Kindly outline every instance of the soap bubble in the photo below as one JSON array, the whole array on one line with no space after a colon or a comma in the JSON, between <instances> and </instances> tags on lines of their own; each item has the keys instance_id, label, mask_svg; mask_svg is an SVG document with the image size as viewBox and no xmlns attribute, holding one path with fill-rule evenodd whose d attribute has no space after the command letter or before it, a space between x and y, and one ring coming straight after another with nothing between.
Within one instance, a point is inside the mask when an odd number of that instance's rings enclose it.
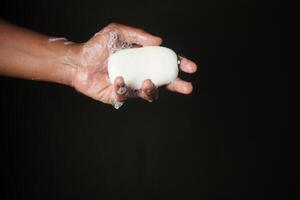
<instances>
[{"instance_id":1,"label":"soap bubble","mask_svg":"<svg viewBox=\"0 0 300 200\"><path fill-rule=\"evenodd\" d=\"M116 44L118 39L118 33L114 32L110 32L109 35L109 39L107 45L107 46L110 51L110 53L112 53L116 52L117 48Z\"/></svg>"},{"instance_id":2,"label":"soap bubble","mask_svg":"<svg viewBox=\"0 0 300 200\"><path fill-rule=\"evenodd\" d=\"M112 101L112 105L115 109L119 109L124 103L125 102L121 102L114 100Z\"/></svg>"},{"instance_id":3,"label":"soap bubble","mask_svg":"<svg viewBox=\"0 0 300 200\"><path fill-rule=\"evenodd\" d=\"M62 41L66 41L68 40L64 37L49 37L48 40L50 42Z\"/></svg>"}]
</instances>

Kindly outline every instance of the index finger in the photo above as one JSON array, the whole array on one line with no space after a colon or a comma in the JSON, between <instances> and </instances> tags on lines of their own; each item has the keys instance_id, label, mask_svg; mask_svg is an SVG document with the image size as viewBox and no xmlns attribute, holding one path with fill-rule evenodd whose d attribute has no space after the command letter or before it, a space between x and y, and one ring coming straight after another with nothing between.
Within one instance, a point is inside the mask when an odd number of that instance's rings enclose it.
<instances>
[{"instance_id":1,"label":"index finger","mask_svg":"<svg viewBox=\"0 0 300 200\"><path fill-rule=\"evenodd\" d=\"M162 43L162 39L160 37L152 35L141 29L132 27L125 25L112 23L114 24L110 25L115 27L125 38L127 40L130 42L138 44L144 46L157 46L161 44Z\"/></svg>"}]
</instances>

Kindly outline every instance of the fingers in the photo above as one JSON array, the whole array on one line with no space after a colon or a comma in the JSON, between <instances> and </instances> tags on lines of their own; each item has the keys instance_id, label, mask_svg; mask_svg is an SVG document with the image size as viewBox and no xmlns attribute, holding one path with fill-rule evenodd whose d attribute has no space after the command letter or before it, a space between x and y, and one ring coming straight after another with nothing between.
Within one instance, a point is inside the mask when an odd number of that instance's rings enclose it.
<instances>
[{"instance_id":1,"label":"fingers","mask_svg":"<svg viewBox=\"0 0 300 200\"><path fill-rule=\"evenodd\" d=\"M176 79L176 80L166 86L167 89L171 91L183 94L189 94L193 91L193 87L191 83L183 80L179 78ZM185 71L183 72L189 73L191 74L196 72L197 70L197 65L192 61L184 57L180 56L179 55L180 60L180 64L179 66L180 70Z\"/></svg>"},{"instance_id":2,"label":"fingers","mask_svg":"<svg viewBox=\"0 0 300 200\"><path fill-rule=\"evenodd\" d=\"M120 76L116 78L114 82L114 89L116 96L116 100L120 102L122 102L126 100L128 95L127 95L129 90L128 89L126 85L125 84L123 77Z\"/></svg>"},{"instance_id":3,"label":"fingers","mask_svg":"<svg viewBox=\"0 0 300 200\"><path fill-rule=\"evenodd\" d=\"M192 84L190 82L184 81L179 78L177 78L177 79L166 86L167 89L173 92L175 92L183 94L190 94L192 92L193 88Z\"/></svg>"},{"instance_id":4,"label":"fingers","mask_svg":"<svg viewBox=\"0 0 300 200\"><path fill-rule=\"evenodd\" d=\"M142 87L138 92L138 96L150 102L158 98L158 90L150 79L147 79L143 81ZM131 90L126 86L123 78L121 77L117 77L114 82L114 89L116 96L116 101L119 102L123 102L127 99L129 95ZM178 77L176 80L166 86L166 88L170 91L179 93L184 94L189 94L192 92L193 88L192 84L189 82L182 80Z\"/></svg>"},{"instance_id":5,"label":"fingers","mask_svg":"<svg viewBox=\"0 0 300 200\"><path fill-rule=\"evenodd\" d=\"M144 46L160 45L162 43L162 39L161 38L150 34L141 29L136 28L120 24L114 23L113 23L108 26L114 28L112 29L117 29L118 31L122 33L122 34L125 38L127 40L130 42L138 44Z\"/></svg>"},{"instance_id":6,"label":"fingers","mask_svg":"<svg viewBox=\"0 0 300 200\"><path fill-rule=\"evenodd\" d=\"M134 94L135 92L126 86L124 80L121 76L120 76L116 78L114 82L114 90L116 95L116 99L114 99L118 102L124 102L128 97L132 97L136 96ZM137 93L137 97L138 96L150 102L158 98L158 90L155 86L150 79L147 79L143 82L142 87Z\"/></svg>"},{"instance_id":7,"label":"fingers","mask_svg":"<svg viewBox=\"0 0 300 200\"><path fill-rule=\"evenodd\" d=\"M197 70L197 65L195 63L188 59L184 57L180 56L179 55L180 59L180 66L179 66L181 70L187 73L195 73Z\"/></svg>"},{"instance_id":8,"label":"fingers","mask_svg":"<svg viewBox=\"0 0 300 200\"><path fill-rule=\"evenodd\" d=\"M139 91L139 92L138 96L150 102L158 98L158 90L150 79L147 79L143 81L142 87Z\"/></svg>"}]
</instances>

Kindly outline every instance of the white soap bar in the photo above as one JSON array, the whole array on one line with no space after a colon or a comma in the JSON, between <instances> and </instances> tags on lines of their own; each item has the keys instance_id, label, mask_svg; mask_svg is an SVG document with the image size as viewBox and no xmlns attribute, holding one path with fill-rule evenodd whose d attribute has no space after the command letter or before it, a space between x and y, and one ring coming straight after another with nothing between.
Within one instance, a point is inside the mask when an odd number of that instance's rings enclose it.
<instances>
[{"instance_id":1,"label":"white soap bar","mask_svg":"<svg viewBox=\"0 0 300 200\"><path fill-rule=\"evenodd\" d=\"M178 75L178 62L176 53L172 50L168 48L159 46L146 46L146 47L126 49L120 50L110 56L108 60L108 72L110 81L113 83L116 77L121 76L123 77L126 85L133 89L140 89L144 80L147 79L151 79L154 84L158 87L169 83L176 79Z\"/></svg>"}]
</instances>

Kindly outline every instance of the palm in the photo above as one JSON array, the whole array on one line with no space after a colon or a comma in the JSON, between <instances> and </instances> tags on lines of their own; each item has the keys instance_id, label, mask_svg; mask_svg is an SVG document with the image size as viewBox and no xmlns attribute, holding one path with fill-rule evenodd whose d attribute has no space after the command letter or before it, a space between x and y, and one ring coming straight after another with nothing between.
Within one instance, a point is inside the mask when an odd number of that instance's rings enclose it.
<instances>
[{"instance_id":1,"label":"palm","mask_svg":"<svg viewBox=\"0 0 300 200\"><path fill-rule=\"evenodd\" d=\"M105 71L98 71L93 69L88 72L81 72L77 73L76 81L73 82L76 89L86 95L94 99L99 100L105 103L112 103L114 90L113 88L113 84L110 83L107 72ZM84 71L86 70L81 70Z\"/></svg>"}]
</instances>

